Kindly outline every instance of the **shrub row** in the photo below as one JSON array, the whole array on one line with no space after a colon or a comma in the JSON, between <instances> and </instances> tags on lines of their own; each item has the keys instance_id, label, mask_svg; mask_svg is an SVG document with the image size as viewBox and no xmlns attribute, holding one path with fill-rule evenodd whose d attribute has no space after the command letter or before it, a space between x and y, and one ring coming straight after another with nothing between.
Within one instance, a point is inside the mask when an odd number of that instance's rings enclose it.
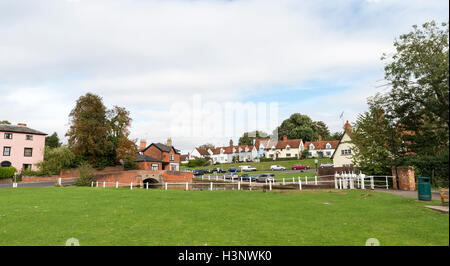
<instances>
[{"instance_id":1,"label":"shrub row","mask_svg":"<svg viewBox=\"0 0 450 266\"><path fill-rule=\"evenodd\" d=\"M14 167L0 167L0 179L3 179L12 178L17 171Z\"/></svg>"}]
</instances>

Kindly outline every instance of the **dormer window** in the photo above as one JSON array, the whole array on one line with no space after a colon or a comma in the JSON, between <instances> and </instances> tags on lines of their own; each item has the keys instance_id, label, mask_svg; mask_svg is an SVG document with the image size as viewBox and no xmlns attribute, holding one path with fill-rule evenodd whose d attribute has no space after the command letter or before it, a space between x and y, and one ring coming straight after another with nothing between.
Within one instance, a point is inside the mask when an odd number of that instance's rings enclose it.
<instances>
[{"instance_id":1,"label":"dormer window","mask_svg":"<svg viewBox=\"0 0 450 266\"><path fill-rule=\"evenodd\" d=\"M290 150L290 146L288 144L286 147L286 150L290 151L288 150Z\"/></svg>"},{"instance_id":2,"label":"dormer window","mask_svg":"<svg viewBox=\"0 0 450 266\"><path fill-rule=\"evenodd\" d=\"M326 145L326 149L331 149L331 144L327 143Z\"/></svg>"},{"instance_id":3,"label":"dormer window","mask_svg":"<svg viewBox=\"0 0 450 266\"><path fill-rule=\"evenodd\" d=\"M314 148L315 148L313 144L310 144L309 148L310 150L314 150Z\"/></svg>"}]
</instances>

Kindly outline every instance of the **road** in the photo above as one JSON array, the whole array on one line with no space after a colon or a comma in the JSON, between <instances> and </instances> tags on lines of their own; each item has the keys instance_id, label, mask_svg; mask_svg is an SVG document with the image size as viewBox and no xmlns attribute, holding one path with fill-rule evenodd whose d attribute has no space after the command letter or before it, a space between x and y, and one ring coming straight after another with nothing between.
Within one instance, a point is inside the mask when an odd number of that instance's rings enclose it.
<instances>
[{"instance_id":1,"label":"road","mask_svg":"<svg viewBox=\"0 0 450 266\"><path fill-rule=\"evenodd\" d=\"M38 182L22 183L18 183L18 187L51 187L55 185L55 181L47 181L43 182ZM65 185L71 185L75 182L72 180L68 180L64 181L63 179L62 183L63 187ZM0 189L3 188L10 188L14 185L10 184L0 184Z\"/></svg>"}]
</instances>

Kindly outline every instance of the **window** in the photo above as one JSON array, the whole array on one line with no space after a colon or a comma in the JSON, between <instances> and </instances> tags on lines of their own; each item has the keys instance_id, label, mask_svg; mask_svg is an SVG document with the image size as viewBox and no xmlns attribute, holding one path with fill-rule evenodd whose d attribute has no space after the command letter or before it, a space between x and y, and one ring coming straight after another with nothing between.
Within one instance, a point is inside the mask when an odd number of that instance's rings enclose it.
<instances>
[{"instance_id":1,"label":"window","mask_svg":"<svg viewBox=\"0 0 450 266\"><path fill-rule=\"evenodd\" d=\"M11 152L11 147L6 147L6 145L3 149L3 156L10 156Z\"/></svg>"},{"instance_id":2,"label":"window","mask_svg":"<svg viewBox=\"0 0 450 266\"><path fill-rule=\"evenodd\" d=\"M12 139L12 133L5 133L4 136L5 139Z\"/></svg>"},{"instance_id":3,"label":"window","mask_svg":"<svg viewBox=\"0 0 450 266\"><path fill-rule=\"evenodd\" d=\"M291 157L291 155L292 154L288 153L287 152L286 157Z\"/></svg>"},{"instance_id":4,"label":"window","mask_svg":"<svg viewBox=\"0 0 450 266\"><path fill-rule=\"evenodd\" d=\"M272 154L270 154L269 157L272 158L275 156Z\"/></svg>"},{"instance_id":5,"label":"window","mask_svg":"<svg viewBox=\"0 0 450 266\"><path fill-rule=\"evenodd\" d=\"M30 148L24 148L24 157L32 157L32 150L34 149Z\"/></svg>"},{"instance_id":6,"label":"window","mask_svg":"<svg viewBox=\"0 0 450 266\"><path fill-rule=\"evenodd\" d=\"M331 146L328 142L326 145L326 149L331 149Z\"/></svg>"},{"instance_id":7,"label":"window","mask_svg":"<svg viewBox=\"0 0 450 266\"><path fill-rule=\"evenodd\" d=\"M174 154L170 154L170 160L173 161L174 159Z\"/></svg>"},{"instance_id":8,"label":"window","mask_svg":"<svg viewBox=\"0 0 450 266\"><path fill-rule=\"evenodd\" d=\"M155 171L159 169L159 168L158 164L152 164L152 170Z\"/></svg>"},{"instance_id":9,"label":"window","mask_svg":"<svg viewBox=\"0 0 450 266\"><path fill-rule=\"evenodd\" d=\"M314 148L315 148L313 144L312 144L309 146L310 150L314 150Z\"/></svg>"},{"instance_id":10,"label":"window","mask_svg":"<svg viewBox=\"0 0 450 266\"><path fill-rule=\"evenodd\" d=\"M351 150L341 150L341 155L351 155L352 154Z\"/></svg>"},{"instance_id":11,"label":"window","mask_svg":"<svg viewBox=\"0 0 450 266\"><path fill-rule=\"evenodd\" d=\"M331 151L327 151L326 154L327 156L331 156Z\"/></svg>"},{"instance_id":12,"label":"window","mask_svg":"<svg viewBox=\"0 0 450 266\"><path fill-rule=\"evenodd\" d=\"M26 140L33 140L33 135L26 135Z\"/></svg>"},{"instance_id":13,"label":"window","mask_svg":"<svg viewBox=\"0 0 450 266\"><path fill-rule=\"evenodd\" d=\"M286 146L286 150L290 150L290 147L288 146Z\"/></svg>"},{"instance_id":14,"label":"window","mask_svg":"<svg viewBox=\"0 0 450 266\"><path fill-rule=\"evenodd\" d=\"M312 156L312 152L309 152L309 156Z\"/></svg>"},{"instance_id":15,"label":"window","mask_svg":"<svg viewBox=\"0 0 450 266\"><path fill-rule=\"evenodd\" d=\"M30 164L23 164L23 170L29 169L30 171L32 166L31 164Z\"/></svg>"},{"instance_id":16,"label":"window","mask_svg":"<svg viewBox=\"0 0 450 266\"><path fill-rule=\"evenodd\" d=\"M0 163L0 167L10 167L12 165L11 162L7 161L4 161Z\"/></svg>"}]
</instances>

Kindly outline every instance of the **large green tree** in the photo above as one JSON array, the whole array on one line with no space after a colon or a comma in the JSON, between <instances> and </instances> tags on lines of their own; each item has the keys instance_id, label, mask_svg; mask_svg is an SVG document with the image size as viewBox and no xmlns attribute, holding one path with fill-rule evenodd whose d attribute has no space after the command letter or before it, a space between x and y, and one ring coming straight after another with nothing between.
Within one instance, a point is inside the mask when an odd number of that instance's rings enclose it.
<instances>
[{"instance_id":1,"label":"large green tree","mask_svg":"<svg viewBox=\"0 0 450 266\"><path fill-rule=\"evenodd\" d=\"M387 93L379 97L388 119L403 132L407 132L411 134L403 134L404 142L408 144L407 151L422 154L435 154L448 150L449 131L449 23L443 23L439 25L433 21L424 24L420 27L414 25L412 31L401 36L394 43L395 51L391 56L383 55L382 59L387 61L385 68L385 78L392 89Z\"/></svg>"},{"instance_id":2,"label":"large green tree","mask_svg":"<svg viewBox=\"0 0 450 266\"><path fill-rule=\"evenodd\" d=\"M254 138L258 139L261 138L265 138L269 135L261 131L254 131L250 132L245 132L239 139L238 145L253 145L253 140Z\"/></svg>"},{"instance_id":3,"label":"large green tree","mask_svg":"<svg viewBox=\"0 0 450 266\"><path fill-rule=\"evenodd\" d=\"M111 125L107 117L107 110L103 103L102 98L91 93L87 93L86 95L82 96L77 100L75 108L70 112L70 127L66 135L68 138L68 143L74 154L82 157L95 167L105 166L107 164L113 145L110 138L108 136L111 129Z\"/></svg>"},{"instance_id":4,"label":"large green tree","mask_svg":"<svg viewBox=\"0 0 450 266\"><path fill-rule=\"evenodd\" d=\"M56 132L55 132L51 135L46 137L45 146L52 148L56 148L61 146L61 143L58 136Z\"/></svg>"},{"instance_id":5,"label":"large green tree","mask_svg":"<svg viewBox=\"0 0 450 266\"><path fill-rule=\"evenodd\" d=\"M318 134L316 123L312 121L310 117L306 115L302 115L299 113L294 113L287 119L282 122L280 126L276 128L274 133L278 133L278 137L280 140L286 135L288 139L303 139L304 141L308 141L317 140Z\"/></svg>"},{"instance_id":6,"label":"large green tree","mask_svg":"<svg viewBox=\"0 0 450 266\"><path fill-rule=\"evenodd\" d=\"M130 132L129 128L130 128L132 119L129 111L122 107L115 106L110 110L108 112L108 119L110 126L109 138L112 144L111 155L111 161L113 161L117 164L118 163L124 163L126 162L131 163L135 158L137 150L136 141L138 140L130 140L129 138Z\"/></svg>"},{"instance_id":7,"label":"large green tree","mask_svg":"<svg viewBox=\"0 0 450 266\"><path fill-rule=\"evenodd\" d=\"M316 121L315 123L317 130L318 135L319 135L325 140L329 140L330 136L330 132L327 125L322 121Z\"/></svg>"}]
</instances>

